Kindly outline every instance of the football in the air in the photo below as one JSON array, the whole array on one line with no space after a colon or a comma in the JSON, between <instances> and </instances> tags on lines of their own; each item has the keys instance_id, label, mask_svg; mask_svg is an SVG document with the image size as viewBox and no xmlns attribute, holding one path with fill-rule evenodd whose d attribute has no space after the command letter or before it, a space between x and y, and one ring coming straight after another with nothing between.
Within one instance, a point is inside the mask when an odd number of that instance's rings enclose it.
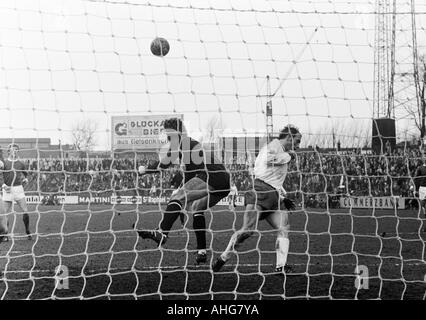
<instances>
[{"instance_id":1,"label":"football in the air","mask_svg":"<svg viewBox=\"0 0 426 320\"><path fill-rule=\"evenodd\" d=\"M170 49L170 46L167 40L163 38L159 37L156 37L151 43L151 53L157 56L162 57L167 55Z\"/></svg>"}]
</instances>

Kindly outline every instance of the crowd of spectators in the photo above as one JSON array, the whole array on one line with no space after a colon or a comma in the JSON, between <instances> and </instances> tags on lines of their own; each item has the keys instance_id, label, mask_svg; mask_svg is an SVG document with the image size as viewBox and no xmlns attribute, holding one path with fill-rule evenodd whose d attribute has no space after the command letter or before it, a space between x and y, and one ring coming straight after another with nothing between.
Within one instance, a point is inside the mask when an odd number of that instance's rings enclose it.
<instances>
[{"instance_id":1,"label":"crowd of spectators","mask_svg":"<svg viewBox=\"0 0 426 320\"><path fill-rule=\"evenodd\" d=\"M303 198L305 202L314 202L321 205L326 201L328 195L340 193L356 196L410 196L410 187L415 171L421 162L421 154L419 150L397 150L391 154L381 155L375 155L360 151L340 152L332 151L324 152L316 151L299 151L290 166L285 185L286 190ZM87 193L113 193L127 195L157 195L170 193L174 186L170 185L175 175L179 174L179 167L175 167L157 174L138 176L137 171L138 166L142 164L146 165L155 160L158 155L150 153L117 158L99 159L100 158L82 159L31 159L24 160L27 166L30 180L27 190L46 192ZM226 165L231 174L232 181L240 192L248 191L252 186L252 161L244 161L235 159Z\"/></svg>"},{"instance_id":2,"label":"crowd of spectators","mask_svg":"<svg viewBox=\"0 0 426 320\"><path fill-rule=\"evenodd\" d=\"M24 161L28 168L29 183L26 189L29 191L39 191L47 193L56 193L60 192L71 193L101 193L110 194L114 193L122 195L132 195L137 194L141 195L152 194L159 195L161 190L168 191L172 189L171 183L172 179L179 171L176 166L162 172L150 175L145 175L141 176L137 174L137 169L141 164L146 165L155 160L156 154L138 154L137 157L127 158L114 158L102 159L98 158L82 159L26 159Z\"/></svg>"}]
</instances>

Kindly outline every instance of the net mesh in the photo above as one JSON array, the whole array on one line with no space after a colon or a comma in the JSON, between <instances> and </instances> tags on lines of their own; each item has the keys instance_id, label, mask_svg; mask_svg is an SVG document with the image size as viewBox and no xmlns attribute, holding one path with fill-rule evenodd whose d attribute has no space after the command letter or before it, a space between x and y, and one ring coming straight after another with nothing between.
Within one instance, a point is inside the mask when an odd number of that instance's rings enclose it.
<instances>
[{"instance_id":1,"label":"net mesh","mask_svg":"<svg viewBox=\"0 0 426 320\"><path fill-rule=\"evenodd\" d=\"M333 298L409 298L426 299L425 216L409 186L422 157L415 139L418 135L419 113L414 79L413 36L416 36L420 72L425 42L425 4L399 0L396 13L395 60L395 116L398 142L402 142L401 149L380 155L371 154L371 124L375 95L375 61L377 4L373 1L88 1L5 1L0 2L0 130L3 149L11 140L21 145L20 157L28 170L27 198L32 240L27 240L23 227L21 210L16 203L9 214L9 241L0 244L0 295L1 299L136 298ZM138 176L138 167L156 160L157 153L137 146L132 151L109 152L113 147L111 116L135 117L141 114L149 116L183 114L190 136L223 149L222 156L239 193L233 208L226 199L214 208L205 212L208 258L206 265L194 266L195 242L191 213L187 214L183 224L176 222L167 245L162 248L138 238L131 224L148 229L157 227L166 201L174 190L172 183L179 167L152 175ZM284 187L299 207L291 216L289 264L293 266L292 273L278 279L274 274L276 233L261 221L257 234L245 242L220 273L213 274L209 265L226 246L233 232L242 226L244 193L252 189L252 169L258 150L265 143L266 117L265 106L269 99L273 107L272 131L276 132L289 122L298 126L303 134L301 149L289 170ZM166 38L170 45L170 53L161 59L150 52L150 43L156 37Z\"/></svg>"}]
</instances>

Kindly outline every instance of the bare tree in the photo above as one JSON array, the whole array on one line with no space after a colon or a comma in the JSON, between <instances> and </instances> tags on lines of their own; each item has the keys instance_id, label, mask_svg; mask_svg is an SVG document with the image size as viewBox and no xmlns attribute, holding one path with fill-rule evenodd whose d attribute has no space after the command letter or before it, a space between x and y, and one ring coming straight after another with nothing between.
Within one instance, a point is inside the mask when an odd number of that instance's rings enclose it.
<instances>
[{"instance_id":1,"label":"bare tree","mask_svg":"<svg viewBox=\"0 0 426 320\"><path fill-rule=\"evenodd\" d=\"M418 62L419 81L417 90L416 90L416 85L409 76L407 79L407 88L414 88L415 93L419 95L419 100L417 104L417 99L407 99L400 102L400 103L404 108L407 113L406 118L413 119L415 126L419 131L419 135L422 141L426 134L426 125L425 121L426 117L426 56L424 55L419 57ZM411 73L405 73L401 75L408 77Z\"/></svg>"},{"instance_id":2,"label":"bare tree","mask_svg":"<svg viewBox=\"0 0 426 320\"><path fill-rule=\"evenodd\" d=\"M72 142L76 150L81 151L91 151L96 144L96 133L98 125L92 120L86 119L78 122L71 128Z\"/></svg>"}]
</instances>

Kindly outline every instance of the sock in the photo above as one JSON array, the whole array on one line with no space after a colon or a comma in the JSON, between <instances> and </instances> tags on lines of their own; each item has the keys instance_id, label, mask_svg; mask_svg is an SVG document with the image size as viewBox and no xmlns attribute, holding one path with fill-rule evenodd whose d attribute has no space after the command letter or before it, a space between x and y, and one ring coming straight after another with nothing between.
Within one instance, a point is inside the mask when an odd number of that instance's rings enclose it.
<instances>
[{"instance_id":1,"label":"sock","mask_svg":"<svg viewBox=\"0 0 426 320\"><path fill-rule=\"evenodd\" d=\"M195 212L193 215L193 228L195 232L197 243L197 248L200 253L200 249L205 251L206 247L206 234L205 227L206 229L204 213L202 211L200 212Z\"/></svg>"},{"instance_id":2,"label":"sock","mask_svg":"<svg viewBox=\"0 0 426 320\"><path fill-rule=\"evenodd\" d=\"M289 248L289 239L281 236L277 238L276 245L276 267L283 267L286 265Z\"/></svg>"},{"instance_id":3,"label":"sock","mask_svg":"<svg viewBox=\"0 0 426 320\"><path fill-rule=\"evenodd\" d=\"M26 233L30 233L29 228L29 215L28 213L24 213L23 216L23 220L25 227Z\"/></svg>"},{"instance_id":4,"label":"sock","mask_svg":"<svg viewBox=\"0 0 426 320\"><path fill-rule=\"evenodd\" d=\"M248 231L244 232L235 232L232 236L224 252L220 256L222 260L227 261L229 260L231 252L241 243L252 235L252 231Z\"/></svg>"},{"instance_id":5,"label":"sock","mask_svg":"<svg viewBox=\"0 0 426 320\"><path fill-rule=\"evenodd\" d=\"M182 211L182 207L179 201L171 200L173 201L169 202L163 215L163 216L162 220L160 224L160 231L167 236L174 223L177 219Z\"/></svg>"},{"instance_id":6,"label":"sock","mask_svg":"<svg viewBox=\"0 0 426 320\"><path fill-rule=\"evenodd\" d=\"M237 234L235 233L234 233L231 238L226 248L222 254L221 253L220 258L224 261L228 261L230 257L230 253L232 252L234 245L236 242L237 238Z\"/></svg>"}]
</instances>

